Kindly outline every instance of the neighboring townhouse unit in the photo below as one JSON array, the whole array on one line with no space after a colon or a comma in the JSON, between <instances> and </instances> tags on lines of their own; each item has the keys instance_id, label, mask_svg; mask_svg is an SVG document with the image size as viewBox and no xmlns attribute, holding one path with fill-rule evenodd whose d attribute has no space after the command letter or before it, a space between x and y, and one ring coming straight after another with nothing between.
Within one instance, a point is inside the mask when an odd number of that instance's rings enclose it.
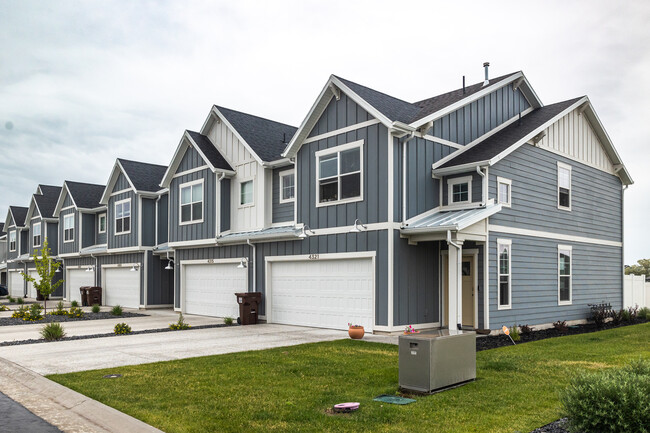
<instances>
[{"instance_id":1,"label":"neighboring townhouse unit","mask_svg":"<svg viewBox=\"0 0 650 433\"><path fill-rule=\"evenodd\" d=\"M10 296L21 297L26 296L26 290L27 286L20 272L27 272L27 263L29 259L29 247L27 237L28 231L25 227L25 218L27 214L28 208L16 206L9 206L8 212L5 222L5 229L7 233L7 277Z\"/></svg>"},{"instance_id":2,"label":"neighboring townhouse unit","mask_svg":"<svg viewBox=\"0 0 650 433\"><path fill-rule=\"evenodd\" d=\"M4 223L0 223L0 284L7 285L7 235L4 229Z\"/></svg>"}]
</instances>

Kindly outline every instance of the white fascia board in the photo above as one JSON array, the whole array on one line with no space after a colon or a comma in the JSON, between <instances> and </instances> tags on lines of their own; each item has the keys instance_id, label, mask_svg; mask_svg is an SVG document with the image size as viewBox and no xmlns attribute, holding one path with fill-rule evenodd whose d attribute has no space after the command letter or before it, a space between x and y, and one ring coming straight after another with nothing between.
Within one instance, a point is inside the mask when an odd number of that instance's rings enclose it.
<instances>
[{"instance_id":1,"label":"white fascia board","mask_svg":"<svg viewBox=\"0 0 650 433\"><path fill-rule=\"evenodd\" d=\"M388 128L392 127L393 122L389 119L373 106L366 101L344 84L336 77L332 75L330 78L331 83L335 84L336 86L355 102L383 124Z\"/></svg>"},{"instance_id":2,"label":"white fascia board","mask_svg":"<svg viewBox=\"0 0 650 433\"><path fill-rule=\"evenodd\" d=\"M299 232L286 232L284 233L279 233L255 236L256 235L248 236L243 236L231 239L217 239L216 243L217 245L238 244L246 244L249 239L252 243L263 242L275 241L288 240L298 240L302 239L298 236Z\"/></svg>"},{"instance_id":3,"label":"white fascia board","mask_svg":"<svg viewBox=\"0 0 650 433\"><path fill-rule=\"evenodd\" d=\"M117 181L120 172L123 173L129 184L131 189L136 192L136 190L130 179L125 171L117 159L116 160L112 172L103 194L100 200L100 204L104 205L108 205L108 203L112 189Z\"/></svg>"},{"instance_id":4,"label":"white fascia board","mask_svg":"<svg viewBox=\"0 0 650 433\"><path fill-rule=\"evenodd\" d=\"M161 188L168 188L180 162L185 152L189 146L189 144L185 142L187 131L185 131L178 144L173 157L164 175L160 184Z\"/></svg>"},{"instance_id":5,"label":"white fascia board","mask_svg":"<svg viewBox=\"0 0 650 433\"><path fill-rule=\"evenodd\" d=\"M196 143L191 137L187 131L185 133L185 138L189 141L190 145L194 148L211 170L212 172L217 173L224 173L231 176L235 176L237 171L223 169L214 167L209 160ZM212 142L211 142L219 154L225 159L228 164L233 168L234 164L226 158ZM177 162L180 163L180 160ZM254 153L251 154L255 155ZM264 165L264 163L261 164Z\"/></svg>"},{"instance_id":6,"label":"white fascia board","mask_svg":"<svg viewBox=\"0 0 650 433\"><path fill-rule=\"evenodd\" d=\"M295 164L288 158L284 158L277 160L265 163L264 162L264 167L273 169L283 167L292 166Z\"/></svg>"},{"instance_id":7,"label":"white fascia board","mask_svg":"<svg viewBox=\"0 0 650 433\"><path fill-rule=\"evenodd\" d=\"M440 176L449 175L467 172L468 170L475 171L476 167L486 166L490 164L490 160L484 160L482 161L473 162L460 165L443 168L434 168L432 171L432 175L439 177Z\"/></svg>"},{"instance_id":8,"label":"white fascia board","mask_svg":"<svg viewBox=\"0 0 650 433\"><path fill-rule=\"evenodd\" d=\"M29 207L28 206L28 211L26 215L25 221L30 221L33 213L34 208L37 207L35 203L35 198L32 196ZM40 211L39 214L40 216Z\"/></svg>"},{"instance_id":9,"label":"white fascia board","mask_svg":"<svg viewBox=\"0 0 650 433\"><path fill-rule=\"evenodd\" d=\"M220 120L229 128L242 144L251 154L256 161L263 166L264 162L244 139L239 133L233 126L233 125L229 123L226 117L220 112L216 106L212 106L212 110L218 118Z\"/></svg>"},{"instance_id":10,"label":"white fascia board","mask_svg":"<svg viewBox=\"0 0 650 433\"><path fill-rule=\"evenodd\" d=\"M70 194L65 180L57 201L53 215L58 218L64 202L67 195L70 195L71 201L72 201L74 206L76 207L76 203L75 203L73 198Z\"/></svg>"},{"instance_id":11,"label":"white fascia board","mask_svg":"<svg viewBox=\"0 0 650 433\"><path fill-rule=\"evenodd\" d=\"M213 165L192 138L187 130L186 130L184 134L184 138L190 143L190 146L194 148L208 166L213 172L215 171L215 167ZM180 159L179 162L180 164Z\"/></svg>"}]
</instances>

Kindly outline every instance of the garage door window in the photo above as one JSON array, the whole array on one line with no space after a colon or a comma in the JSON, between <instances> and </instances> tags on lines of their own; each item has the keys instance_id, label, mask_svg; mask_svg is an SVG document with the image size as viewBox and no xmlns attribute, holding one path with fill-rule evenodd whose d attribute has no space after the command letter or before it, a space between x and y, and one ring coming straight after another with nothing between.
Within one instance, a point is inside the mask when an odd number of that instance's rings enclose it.
<instances>
[{"instance_id":1,"label":"garage door window","mask_svg":"<svg viewBox=\"0 0 650 433\"><path fill-rule=\"evenodd\" d=\"M180 185L180 223L185 224L198 223L203 221L203 180L187 183Z\"/></svg>"},{"instance_id":2,"label":"garage door window","mask_svg":"<svg viewBox=\"0 0 650 433\"><path fill-rule=\"evenodd\" d=\"M125 234L130 232L131 203L130 199L129 199L118 202L115 203L115 234Z\"/></svg>"},{"instance_id":3,"label":"garage door window","mask_svg":"<svg viewBox=\"0 0 650 433\"><path fill-rule=\"evenodd\" d=\"M317 206L324 206L362 200L362 182L363 162L362 148L363 140L316 152L318 174L317 193Z\"/></svg>"}]
</instances>

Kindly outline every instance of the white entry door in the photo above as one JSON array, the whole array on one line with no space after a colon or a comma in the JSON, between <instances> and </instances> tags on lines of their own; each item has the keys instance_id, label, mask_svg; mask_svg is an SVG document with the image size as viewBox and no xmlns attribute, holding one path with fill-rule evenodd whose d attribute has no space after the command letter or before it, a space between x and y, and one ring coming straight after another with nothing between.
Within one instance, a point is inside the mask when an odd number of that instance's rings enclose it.
<instances>
[{"instance_id":1,"label":"white entry door","mask_svg":"<svg viewBox=\"0 0 650 433\"><path fill-rule=\"evenodd\" d=\"M95 286L95 271L86 271L86 269L67 269L66 273L67 277L65 281L68 293L68 300L71 301L76 300L81 305L80 287L89 286Z\"/></svg>"},{"instance_id":2,"label":"white entry door","mask_svg":"<svg viewBox=\"0 0 650 433\"><path fill-rule=\"evenodd\" d=\"M27 293L28 297L36 299L37 297L37 292L34 286L33 282L29 281L28 284L28 291ZM40 281L40 277L36 270L28 270L28 275L33 278L37 281Z\"/></svg>"},{"instance_id":3,"label":"white entry door","mask_svg":"<svg viewBox=\"0 0 650 433\"><path fill-rule=\"evenodd\" d=\"M239 316L239 308L235 293L248 291L248 268L238 268L236 263L230 263L206 264L189 264L183 265L183 309L184 313L220 317L230 317L235 318Z\"/></svg>"},{"instance_id":4,"label":"white entry door","mask_svg":"<svg viewBox=\"0 0 650 433\"><path fill-rule=\"evenodd\" d=\"M118 305L131 308L139 308L140 304L140 267L135 271L131 271L132 267L122 267L118 268L103 268L104 275L103 279L104 283L104 297L103 301L105 305L113 306Z\"/></svg>"},{"instance_id":5,"label":"white entry door","mask_svg":"<svg viewBox=\"0 0 650 433\"><path fill-rule=\"evenodd\" d=\"M20 272L13 271L8 273L9 275L9 290L12 297L24 297L24 279Z\"/></svg>"},{"instance_id":6,"label":"white entry door","mask_svg":"<svg viewBox=\"0 0 650 433\"><path fill-rule=\"evenodd\" d=\"M267 268L267 281L271 282L267 290L271 298L267 305L267 320L273 323L278 323L336 329L347 329L350 322L364 326L365 330L371 332L374 326L374 268L372 258L324 259L322 254L317 260L279 261L269 261Z\"/></svg>"}]
</instances>

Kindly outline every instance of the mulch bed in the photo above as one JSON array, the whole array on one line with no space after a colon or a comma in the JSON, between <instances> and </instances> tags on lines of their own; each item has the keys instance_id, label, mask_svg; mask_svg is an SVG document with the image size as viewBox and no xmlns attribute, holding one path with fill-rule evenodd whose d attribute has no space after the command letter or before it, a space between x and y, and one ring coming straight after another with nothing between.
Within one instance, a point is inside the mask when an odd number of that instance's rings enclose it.
<instances>
[{"instance_id":1,"label":"mulch bed","mask_svg":"<svg viewBox=\"0 0 650 433\"><path fill-rule=\"evenodd\" d=\"M0 326L26 325L31 324L35 324L57 322L72 322L90 320L97 320L121 318L144 317L149 315L137 313L125 312L120 316L116 316L108 312L103 312L95 313L89 312L91 313L84 313L83 317L79 318L73 318L62 315L60 316L47 314L42 320L34 321L25 321L21 318L12 318L10 317L0 318Z\"/></svg>"},{"instance_id":2,"label":"mulch bed","mask_svg":"<svg viewBox=\"0 0 650 433\"><path fill-rule=\"evenodd\" d=\"M531 433L568 433L570 432L563 427L566 427L567 418L562 418L532 431Z\"/></svg>"},{"instance_id":3,"label":"mulch bed","mask_svg":"<svg viewBox=\"0 0 650 433\"><path fill-rule=\"evenodd\" d=\"M166 332L181 332L181 330L177 331L167 328L162 328L158 329L151 329L138 331L134 331L128 334L122 334L108 333L87 335L66 337L56 341L64 341L81 340L108 337L119 337L125 335L129 335L146 334ZM42 339L28 339L30 340L25 340L6 342L1 342L0 347L5 346L12 346L30 344L47 343L51 342L43 339ZM188 330L215 328L230 326L241 326L235 324L231 325L221 324L217 324L213 325L203 325L189 328Z\"/></svg>"},{"instance_id":4,"label":"mulch bed","mask_svg":"<svg viewBox=\"0 0 650 433\"><path fill-rule=\"evenodd\" d=\"M599 327L592 323L570 326L565 332L561 332L554 328L539 330L535 330L530 333L520 335L521 339L515 343L517 344L557 337L569 335L573 335L596 332L598 331L643 323L647 322L639 319L632 322L628 322L615 325L610 321ZM514 345L508 336L502 334L500 335L492 335L476 338L476 350L479 351L492 349L507 346Z\"/></svg>"}]
</instances>

